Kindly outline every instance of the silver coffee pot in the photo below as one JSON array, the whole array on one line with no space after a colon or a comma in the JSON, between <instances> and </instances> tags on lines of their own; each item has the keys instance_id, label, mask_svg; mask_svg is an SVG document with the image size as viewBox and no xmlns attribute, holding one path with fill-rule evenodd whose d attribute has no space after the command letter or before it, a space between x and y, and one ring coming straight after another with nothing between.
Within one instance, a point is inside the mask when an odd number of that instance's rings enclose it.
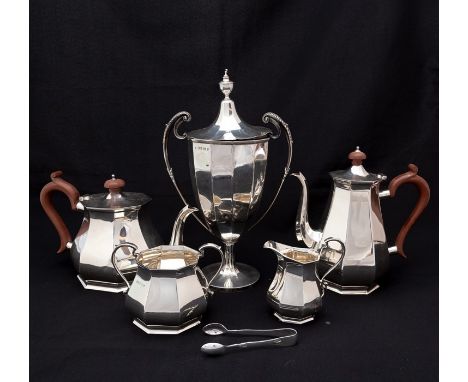
<instances>
[{"instance_id":1,"label":"silver coffee pot","mask_svg":"<svg viewBox=\"0 0 468 382\"><path fill-rule=\"evenodd\" d=\"M137 252L138 246L133 243L125 243L116 247L111 256L116 270L127 285L126 305L135 317L133 323L148 334L178 334L199 324L202 314L207 310L207 298L210 292L210 283L198 266L198 261L206 248L214 248L222 255L221 247L211 243L204 244L197 251L182 244L183 225L187 217L198 209L186 206L180 212L174 224L172 235L169 245L163 245ZM137 274L131 284L120 270L116 261L116 255L117 251L124 248L133 250L130 258L135 259L138 266Z\"/></svg>"},{"instance_id":2,"label":"silver coffee pot","mask_svg":"<svg viewBox=\"0 0 468 382\"><path fill-rule=\"evenodd\" d=\"M275 312L274 314L280 321L295 324L302 324L314 320L315 316L322 308L322 302L325 291L325 279L333 270L339 266L345 254L345 246L341 241L330 238L324 241L318 251L310 248L301 248L293 247L272 241L267 241L263 247L270 249L276 253L278 261L276 273L267 293L267 300ZM317 270L318 261L327 252L339 255L338 261L334 264L320 277ZM329 243L336 243L334 249Z\"/></svg>"},{"instance_id":3,"label":"silver coffee pot","mask_svg":"<svg viewBox=\"0 0 468 382\"><path fill-rule=\"evenodd\" d=\"M81 196L75 186L61 178L62 170L51 173L51 181L42 188L40 195L40 201L44 210L56 229L60 239L60 246L57 253L62 253L66 248L70 249L72 261L77 272L77 277L85 289L90 289L111 292L120 292L126 289L126 284L122 282L120 277L112 265L111 254L116 245L129 241L136 243L142 249L152 247L161 243L160 237L152 225L147 212L147 203L151 201L150 197L141 193L127 192L122 191L126 181L113 177L106 181L103 186L109 191L104 193ZM72 240L70 233L63 220L53 205L51 196L57 191L64 193L69 199L72 210L78 210L83 212L83 221L76 237ZM126 274L128 278L132 278L137 268L135 261L128 258L128 249L123 249L116 254L116 261L121 272Z\"/></svg>"},{"instance_id":4,"label":"silver coffee pot","mask_svg":"<svg viewBox=\"0 0 468 382\"><path fill-rule=\"evenodd\" d=\"M277 130L275 133L263 126L253 126L241 120L236 111L234 102L230 97L234 84L229 78L226 71L223 79L219 84L221 90L224 95L217 119L208 127L188 132L181 133L179 129L182 123L190 121L191 117L187 112L177 113L166 125L163 140L163 150L167 171L179 195L185 204L189 204L177 184L169 161L168 150L168 138L172 128L177 139L187 139L189 144L189 155L191 179L196 201L201 214L197 219L208 231L223 241L225 249L219 274L218 271L219 264L213 264L204 269L205 273L211 277L218 273L211 285L215 288L229 290L243 288L254 284L259 278L259 272L247 264L235 263L233 248L258 207L265 181L268 153L268 142L270 138L276 139L280 136L281 128L285 129L289 150L289 154L280 185L272 201L264 213L251 228L261 220L274 204L285 178L288 174L292 155L292 138L287 124L274 113L265 113L262 119L264 123L271 122Z\"/></svg>"},{"instance_id":5,"label":"silver coffee pot","mask_svg":"<svg viewBox=\"0 0 468 382\"><path fill-rule=\"evenodd\" d=\"M333 237L343 241L346 247L346 254L340 266L330 274L327 280L327 288L342 294L369 294L380 286L377 283L378 279L388 268L390 253L398 253L405 257L404 248L404 241L410 229L428 204L430 197L430 190L428 184L418 173L418 169L413 163L408 166L409 171L397 176L390 182L388 190L380 191L380 183L386 179L385 175L368 173L361 163L366 159L366 155L357 147L355 151L350 153L348 157L352 162L352 166L347 170L330 172L333 182L333 194L325 222L321 231L312 229L308 221L308 191L305 177L300 173L291 174L298 178L302 185L302 195L298 210L296 222L296 235L298 240L302 240L309 248L319 249L323 242L323 238ZM383 224L380 202L380 198L394 197L399 187L407 183L415 184L419 192L419 197L415 207L401 229L397 237L395 246L388 246ZM327 252L321 262L321 266L326 266L326 263L336 264L339 260L335 253Z\"/></svg>"}]
</instances>

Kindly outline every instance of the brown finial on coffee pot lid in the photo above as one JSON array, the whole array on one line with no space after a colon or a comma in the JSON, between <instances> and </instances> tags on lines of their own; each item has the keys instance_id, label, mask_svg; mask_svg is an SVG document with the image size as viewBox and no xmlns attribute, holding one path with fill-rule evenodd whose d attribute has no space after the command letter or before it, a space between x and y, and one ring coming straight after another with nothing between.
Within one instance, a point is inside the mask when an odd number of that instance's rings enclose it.
<instances>
[{"instance_id":1,"label":"brown finial on coffee pot lid","mask_svg":"<svg viewBox=\"0 0 468 382\"><path fill-rule=\"evenodd\" d=\"M349 169L336 171L329 173L335 181L336 180L348 183L374 183L379 182L386 179L386 177L380 174L375 174L367 172L362 163L367 157L365 153L361 151L359 146L356 146L356 149L350 153L349 152L348 159L352 160L352 165Z\"/></svg>"},{"instance_id":2,"label":"brown finial on coffee pot lid","mask_svg":"<svg viewBox=\"0 0 468 382\"><path fill-rule=\"evenodd\" d=\"M355 150L350 153L349 152L348 159L350 159L351 160L353 165L355 166L359 166L363 163L361 162L367 158L367 157L365 153L360 150L359 146L357 146Z\"/></svg>"}]
</instances>

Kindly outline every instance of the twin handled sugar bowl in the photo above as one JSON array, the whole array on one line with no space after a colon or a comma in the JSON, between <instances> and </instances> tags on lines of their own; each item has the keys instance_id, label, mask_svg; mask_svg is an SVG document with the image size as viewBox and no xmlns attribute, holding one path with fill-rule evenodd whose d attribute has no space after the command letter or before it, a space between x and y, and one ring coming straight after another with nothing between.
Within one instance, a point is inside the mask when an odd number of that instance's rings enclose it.
<instances>
[{"instance_id":1,"label":"twin handled sugar bowl","mask_svg":"<svg viewBox=\"0 0 468 382\"><path fill-rule=\"evenodd\" d=\"M185 219L197 209L185 206L180 212L174 224L170 244L135 252L139 249L134 243L125 243L116 247L112 254L112 261L116 270L127 285L126 306L134 316L134 324L148 334L178 334L199 324L202 314L207 310L207 298L210 292L210 282L198 266L198 261L203 255L205 249L212 248L218 251L222 255L221 247L211 243L204 244L197 251L182 244L182 233ZM116 261L116 252L123 248L132 250L130 257L135 260L138 267L137 274L131 284L126 277L120 270Z\"/></svg>"},{"instance_id":2,"label":"twin handled sugar bowl","mask_svg":"<svg viewBox=\"0 0 468 382\"><path fill-rule=\"evenodd\" d=\"M305 177L301 173L291 174L298 178L302 185L302 195L298 210L296 222L296 235L298 240L302 240L308 247L319 248L326 237L332 237L342 240L346 247L346 254L340 266L328 276L327 288L342 294L368 294L378 288L377 281L388 268L390 253L398 253L404 257L404 242L409 231L428 204L430 197L430 190L428 184L418 173L418 169L413 163L408 166L408 171L396 177L390 182L388 190L380 191L381 182L386 180L386 176L367 172L362 163L367 157L358 147L355 151L351 152L348 157L352 162L352 166L347 170L330 172L333 179L333 193L324 224L322 230L315 230L309 225L307 208L308 202L308 191ZM387 197L394 197L399 187L407 182L417 187L419 195L416 205L397 236L395 246L389 247L386 238L380 205L380 199ZM332 251L321 260L321 267L328 267L327 263L335 264L339 259Z\"/></svg>"},{"instance_id":3,"label":"twin handled sugar bowl","mask_svg":"<svg viewBox=\"0 0 468 382\"><path fill-rule=\"evenodd\" d=\"M327 276L340 265L345 253L345 246L341 241L331 238L325 239L319 249L293 247L272 241L267 241L263 247L274 251L277 256L278 262L276 273L267 293L267 300L275 312L274 314L280 321L295 324L302 324L314 320L315 316L322 308L322 302L326 287L325 282ZM332 253L338 255L338 261L327 269L323 275L319 277L317 266L320 260L327 253Z\"/></svg>"},{"instance_id":4,"label":"twin handled sugar bowl","mask_svg":"<svg viewBox=\"0 0 468 382\"><path fill-rule=\"evenodd\" d=\"M275 196L263 215L251 227L259 222L271 208L277 197L285 178L288 174L292 155L292 138L287 124L274 113L265 113L262 119L264 123L272 122L276 129L276 133L266 127L247 124L237 114L234 102L229 96L235 84L228 78L227 71L219 84L224 97L221 103L218 116L214 123L205 128L181 133L180 128L181 123L190 121L191 117L188 112L179 112L166 125L163 140L163 152L168 173L179 195L186 205L188 204L177 183L169 161L168 148L169 135L172 129L177 139L188 139L191 180L197 205L201 214L196 219L210 232L223 241L225 248L221 265L221 270L218 274L218 263L211 265L203 270L210 278L217 274L212 283L213 288L228 290L243 288L254 284L259 278L259 271L248 265L235 262L233 248L256 210L260 201L265 181L268 153L268 143L270 138L275 139L280 136L281 128L285 131L288 144L288 156L282 179Z\"/></svg>"},{"instance_id":5,"label":"twin handled sugar bowl","mask_svg":"<svg viewBox=\"0 0 468 382\"><path fill-rule=\"evenodd\" d=\"M124 180L113 177L105 182L104 186L108 192L104 193L80 196L79 191L70 183L62 179L62 170L51 173L51 181L42 188L40 195L40 201L44 210L56 229L60 239L59 254L68 248L71 252L71 257L79 279L85 289L90 289L111 292L120 292L126 288L119 275L112 265L111 254L116 245L129 241L137 244L139 248L144 249L160 244L160 238L150 221L146 205L152 200L146 194L121 191L125 184ZM72 240L70 233L63 220L53 205L51 196L57 191L64 193L69 199L72 210L79 210L83 212L83 221L76 237ZM128 278L132 278L136 270L137 266L134 260L128 258L128 249L122 248L116 255L116 260L120 272L126 274Z\"/></svg>"}]
</instances>

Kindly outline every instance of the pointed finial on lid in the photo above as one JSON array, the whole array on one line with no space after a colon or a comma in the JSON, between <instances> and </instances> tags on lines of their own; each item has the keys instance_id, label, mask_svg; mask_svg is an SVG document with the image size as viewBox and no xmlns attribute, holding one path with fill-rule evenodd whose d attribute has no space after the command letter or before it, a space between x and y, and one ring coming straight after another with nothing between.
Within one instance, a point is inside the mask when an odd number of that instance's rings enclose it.
<instances>
[{"instance_id":1,"label":"pointed finial on lid","mask_svg":"<svg viewBox=\"0 0 468 382\"><path fill-rule=\"evenodd\" d=\"M220 89L223 93L225 95L225 99L229 99L229 96L233 88L234 84L232 81L230 81L228 74L228 69L225 69L225 74L224 72L223 80L220 82L219 83Z\"/></svg>"}]
</instances>

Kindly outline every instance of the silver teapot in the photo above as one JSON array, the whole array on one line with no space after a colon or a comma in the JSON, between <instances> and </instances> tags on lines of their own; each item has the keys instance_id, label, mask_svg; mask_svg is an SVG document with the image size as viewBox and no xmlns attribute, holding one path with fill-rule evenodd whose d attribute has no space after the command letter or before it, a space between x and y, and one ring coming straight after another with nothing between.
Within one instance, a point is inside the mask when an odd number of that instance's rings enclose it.
<instances>
[{"instance_id":1,"label":"silver teapot","mask_svg":"<svg viewBox=\"0 0 468 382\"><path fill-rule=\"evenodd\" d=\"M410 229L426 207L430 198L430 190L428 184L418 173L418 169L413 163L408 166L409 171L397 176L390 182L388 190L380 191L380 183L386 179L385 175L368 173L361 163L367 157L358 147L347 156L352 162L352 166L347 170L331 172L330 174L333 179L333 193L326 220L321 231L312 229L308 221L307 207L308 203L308 191L305 177L300 173L291 174L298 178L302 185L302 195L298 210L296 222L296 235L298 240L302 240L308 247L316 249L322 245L323 238L333 237L343 241L346 247L346 254L339 268L330 274L327 280L327 288L342 294L369 294L379 287L377 281L388 268L390 253L398 253L404 257L404 241ZM399 187L407 183L415 184L419 192L419 197L415 207L399 232L394 246L388 246L384 229L380 203L380 199L387 197L394 197ZM336 264L339 260L333 252L329 252L322 258L321 266L325 267L327 263Z\"/></svg>"},{"instance_id":2,"label":"silver teapot","mask_svg":"<svg viewBox=\"0 0 468 382\"><path fill-rule=\"evenodd\" d=\"M152 247L161 243L160 237L153 227L149 218L146 205L152 199L145 194L121 191L126 181L113 177L104 183L107 193L80 196L79 191L70 183L61 178L62 170L51 173L51 181L42 188L40 195L40 202L45 212L57 230L60 240L60 246L57 253L62 253L66 248L70 249L72 261L77 272L77 277L85 289L113 292L120 292L126 289L126 284L122 282L121 278L112 265L111 254L116 245L129 241L136 243L142 249ZM73 240L67 227L52 203L52 194L57 191L64 193L69 199L72 210L78 210L83 212L83 220L80 228L76 236ZM126 274L128 278L132 278L136 271L137 266L134 260L128 258L128 248L117 252L116 259L120 271Z\"/></svg>"},{"instance_id":3,"label":"silver teapot","mask_svg":"<svg viewBox=\"0 0 468 382\"><path fill-rule=\"evenodd\" d=\"M274 113L265 113L262 119L264 123L270 122L276 127L276 132L264 126L253 126L241 120L237 113L234 102L229 96L235 84L228 78L227 69L219 86L224 96L216 120L208 127L187 132L180 132L180 125L191 120L191 115L187 112L180 112L173 116L166 126L163 138L163 152L167 170L176 190L184 203L189 205L177 184L169 161L168 148L169 135L172 129L177 139L188 139L190 171L195 198L201 214L195 217L206 229L224 243L225 247L222 263L222 271L218 272L219 264L213 264L205 268L204 272L208 275L218 274L212 285L216 289L231 290L245 288L255 283L259 278L259 272L249 265L235 262L234 246L249 223L251 228L259 222L271 208L279 193L285 178L288 174L292 155L292 137L287 124ZM288 157L282 179L274 197L266 210L255 223L250 223L260 201L265 182L268 157L268 144L270 139L278 139L282 128L285 132L288 145Z\"/></svg>"},{"instance_id":4,"label":"silver teapot","mask_svg":"<svg viewBox=\"0 0 468 382\"><path fill-rule=\"evenodd\" d=\"M134 316L133 323L148 334L178 334L199 324L202 314L207 310L207 298L210 292L210 283L198 266L198 259L203 256L205 248L214 248L222 255L221 247L211 243L204 244L197 251L182 244L183 226L186 218L197 209L186 206L180 212L174 224L172 235L169 245L164 245L136 252L138 248L136 244L130 243L121 244L115 248L112 254L112 260L116 270L127 285L126 306ZM132 248L131 258L135 259L138 266L137 273L132 284L120 270L116 261L116 254L118 250L124 248Z\"/></svg>"},{"instance_id":5,"label":"silver teapot","mask_svg":"<svg viewBox=\"0 0 468 382\"><path fill-rule=\"evenodd\" d=\"M333 270L339 266L345 254L345 246L341 241L330 238L325 240L318 252L310 248L301 248L293 247L272 241L268 241L264 244L264 248L270 249L276 253L278 260L278 266L273 280L267 292L267 301L275 311L274 316L284 323L302 324L314 320L315 316L322 308L322 302L326 287L325 279ZM334 264L320 277L317 270L317 265L320 259L327 251L340 255L338 261ZM333 242L337 243L340 248L333 248L329 245Z\"/></svg>"}]
</instances>

